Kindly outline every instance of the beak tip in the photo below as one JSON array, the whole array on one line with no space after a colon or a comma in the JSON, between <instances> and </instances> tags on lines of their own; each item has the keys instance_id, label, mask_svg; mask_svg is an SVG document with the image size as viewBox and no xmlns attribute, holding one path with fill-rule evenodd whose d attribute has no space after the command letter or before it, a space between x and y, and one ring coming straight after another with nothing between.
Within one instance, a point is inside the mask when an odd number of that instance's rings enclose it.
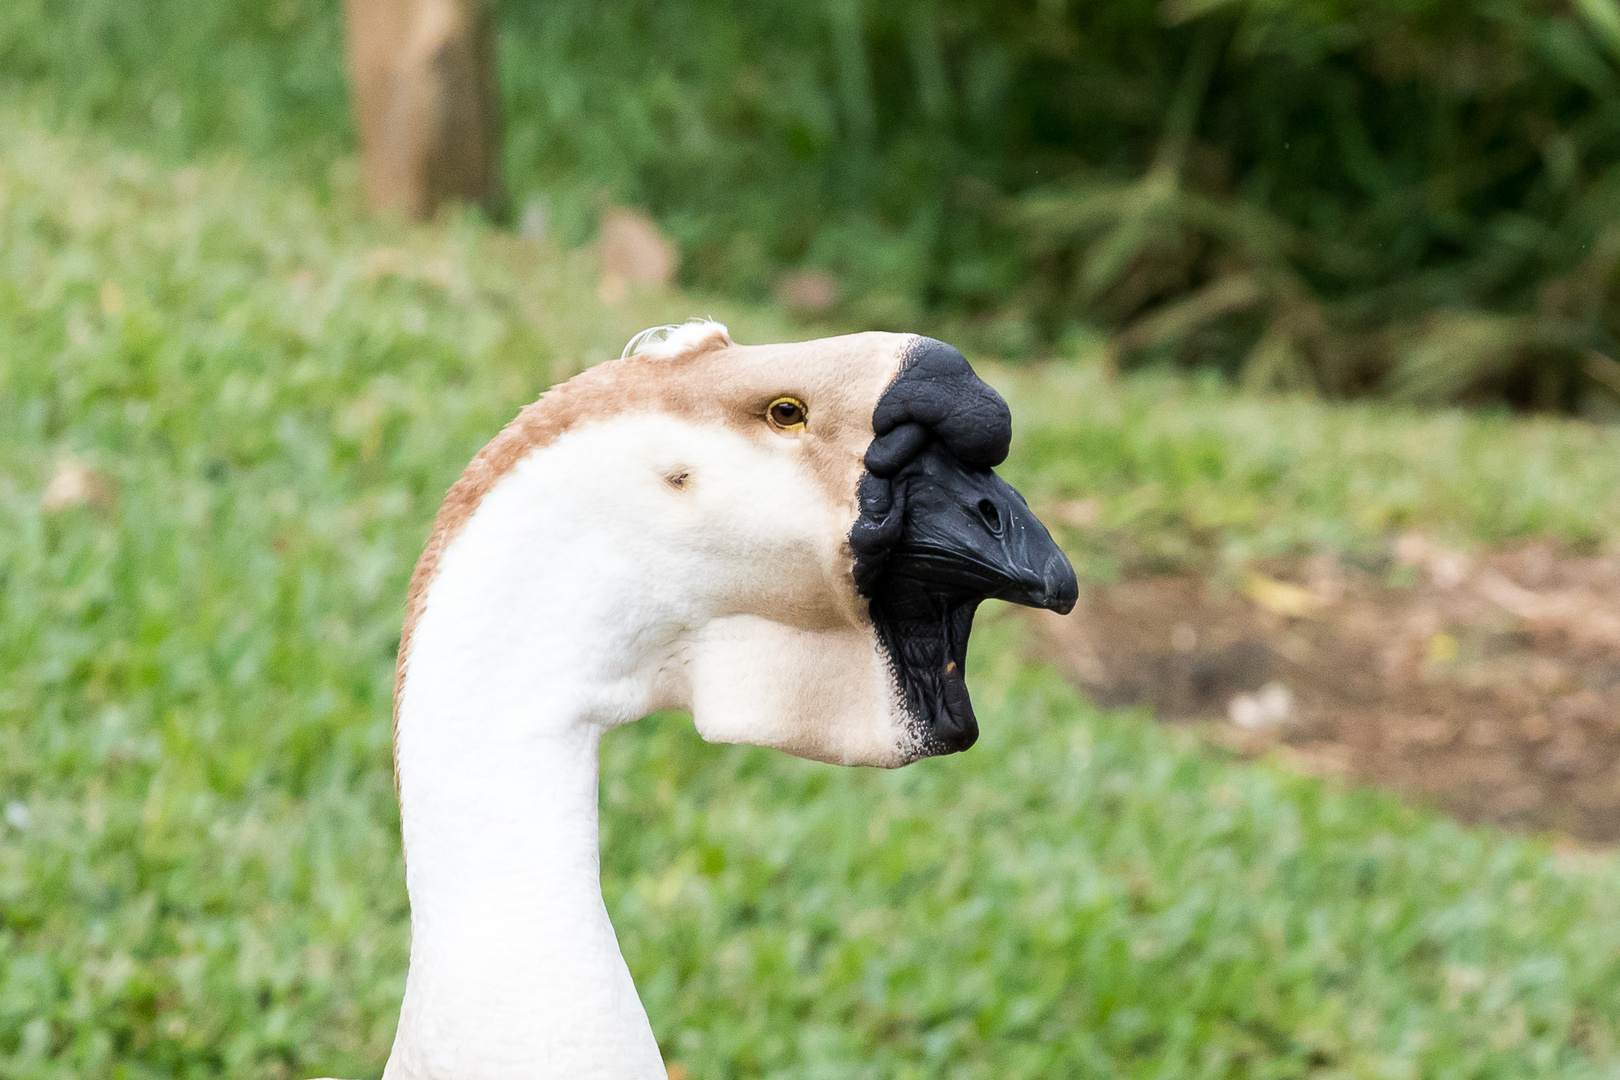
<instances>
[{"instance_id":1,"label":"beak tip","mask_svg":"<svg viewBox=\"0 0 1620 1080\"><path fill-rule=\"evenodd\" d=\"M1059 551L1048 564L1044 578L1044 607L1061 615L1068 615L1077 604L1079 592L1077 576L1069 560Z\"/></svg>"},{"instance_id":2,"label":"beak tip","mask_svg":"<svg viewBox=\"0 0 1620 1080\"><path fill-rule=\"evenodd\" d=\"M1060 552L1055 552L1040 572L1027 574L1009 591L999 594L1000 598L1020 605L1050 610L1061 615L1068 615L1078 603L1079 590L1077 577L1066 557Z\"/></svg>"}]
</instances>

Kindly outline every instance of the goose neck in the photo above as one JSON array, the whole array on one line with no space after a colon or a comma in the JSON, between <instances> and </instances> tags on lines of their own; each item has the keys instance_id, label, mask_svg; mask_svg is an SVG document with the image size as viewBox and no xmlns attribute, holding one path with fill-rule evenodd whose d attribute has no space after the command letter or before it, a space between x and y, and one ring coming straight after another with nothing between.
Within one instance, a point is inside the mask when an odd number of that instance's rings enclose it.
<instances>
[{"instance_id":1,"label":"goose neck","mask_svg":"<svg viewBox=\"0 0 1620 1080\"><path fill-rule=\"evenodd\" d=\"M410 970L388 1080L427 1080L440 1077L663 1077L656 1044L619 948L599 889L597 748L602 728L589 722L562 722L523 737L477 740L450 753L418 746L437 760L429 776L402 774L402 816L412 917ZM488 726L498 732L515 728L492 718Z\"/></svg>"},{"instance_id":2,"label":"goose neck","mask_svg":"<svg viewBox=\"0 0 1620 1080\"><path fill-rule=\"evenodd\" d=\"M503 485L446 553L415 629L399 703L396 750L412 929L410 964L400 1022L385 1080L537 1080L663 1080L658 1048L616 940L600 891L597 752L602 733L655 707L662 638L646 645L646 627L659 624L651 605L638 604L608 557L530 510L547 502L522 488L512 499Z\"/></svg>"}]
</instances>

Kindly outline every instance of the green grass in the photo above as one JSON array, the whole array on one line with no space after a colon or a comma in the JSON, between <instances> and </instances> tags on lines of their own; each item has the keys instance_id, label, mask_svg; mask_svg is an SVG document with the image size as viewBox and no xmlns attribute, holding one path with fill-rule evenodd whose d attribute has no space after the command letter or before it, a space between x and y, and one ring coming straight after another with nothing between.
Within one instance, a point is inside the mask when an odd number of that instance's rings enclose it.
<instances>
[{"instance_id":1,"label":"green grass","mask_svg":"<svg viewBox=\"0 0 1620 1080\"><path fill-rule=\"evenodd\" d=\"M1374 570L1386 559L1392 534L1420 529L1459 546L1504 543L1533 536L1578 550L1610 549L1620 543L1620 429L1555 418L1420 410L1383 404L1327 404L1309 397L1236 396L1218 380L1144 376L1109 385L1095 364L996 370L995 379L1009 398L1023 438L1006 470L1036 506L1079 497L1096 499L1096 526L1065 533L1083 574L1098 579L1151 572L1232 571L1257 558L1304 552L1330 552Z\"/></svg>"},{"instance_id":2,"label":"green grass","mask_svg":"<svg viewBox=\"0 0 1620 1080\"><path fill-rule=\"evenodd\" d=\"M0 115L0 865L0 1077L376 1076L386 1055L403 980L408 930L387 749L391 670L405 580L441 493L479 443L550 380L610 354L639 326L712 310L748 341L786 333L774 315L670 295L601 307L587 256L517 242L467 222L432 231L369 225L223 163L175 173L47 132L14 110ZM1021 656L1021 621L987 610L972 669L986 735L974 752L890 774L832 769L750 749L702 746L683 717L659 717L610 737L604 760L604 888L664 1050L697 1077L1494 1077L1615 1075L1620 1024L1620 872L1607 858L1572 874L1540 843L1467 830L1380 796L1222 759L1135 714L1101 714ZM1233 398L1204 386L1165 380L1105 384L1089 373L1001 371L1023 428L1009 471L1040 500L1097 496L1103 527L1071 538L1092 574L1157 562L1203 568L1305 544L1371 551L1399 524L1484 540L1539 532L1604 545L1615 535L1613 443L1594 428ZM71 456L110 475L115 498L47 514L40 499L58 462Z\"/></svg>"}]
</instances>

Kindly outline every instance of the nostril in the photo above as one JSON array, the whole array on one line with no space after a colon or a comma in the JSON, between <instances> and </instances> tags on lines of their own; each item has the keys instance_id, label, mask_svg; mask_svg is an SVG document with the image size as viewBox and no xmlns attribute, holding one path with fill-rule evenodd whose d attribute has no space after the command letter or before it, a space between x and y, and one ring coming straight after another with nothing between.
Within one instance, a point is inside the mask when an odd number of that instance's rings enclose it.
<instances>
[{"instance_id":1,"label":"nostril","mask_svg":"<svg viewBox=\"0 0 1620 1080\"><path fill-rule=\"evenodd\" d=\"M998 509L992 501L986 498L979 501L977 508L981 516L992 533L999 537L1002 532L1002 521Z\"/></svg>"}]
</instances>

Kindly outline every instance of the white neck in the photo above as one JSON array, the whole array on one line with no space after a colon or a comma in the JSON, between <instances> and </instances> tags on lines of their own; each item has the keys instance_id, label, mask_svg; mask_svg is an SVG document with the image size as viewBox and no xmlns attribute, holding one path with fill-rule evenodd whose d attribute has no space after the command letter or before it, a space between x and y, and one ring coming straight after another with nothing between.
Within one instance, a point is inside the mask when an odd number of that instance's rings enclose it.
<instances>
[{"instance_id":1,"label":"white neck","mask_svg":"<svg viewBox=\"0 0 1620 1080\"><path fill-rule=\"evenodd\" d=\"M632 620L623 616L637 582L616 577L607 561L615 546L570 511L543 462L523 463L487 497L446 553L414 636L400 712L397 749L412 931L410 967L398 1032L385 1080L541 1078L663 1080L659 1051L608 919L599 887L597 745L604 730L662 705L656 689L672 643L643 631L661 622L656 603L643 598Z\"/></svg>"},{"instance_id":2,"label":"white neck","mask_svg":"<svg viewBox=\"0 0 1620 1080\"><path fill-rule=\"evenodd\" d=\"M597 847L597 729L582 724L485 758L478 775L467 769L424 801L440 812L431 831L407 826L413 940L409 978L389 1076L422 1080L431 1077L661 1077L658 1049L617 944L600 892Z\"/></svg>"},{"instance_id":3,"label":"white neck","mask_svg":"<svg viewBox=\"0 0 1620 1080\"><path fill-rule=\"evenodd\" d=\"M453 750L456 767L415 801L406 816L408 883L412 907L411 965L395 1051L386 1076L424 1080L430 1077L663 1077L658 1050L614 935L600 892L597 840L597 746L601 731L594 724L563 721L558 731L514 743ZM417 824L432 813L431 831Z\"/></svg>"}]
</instances>

